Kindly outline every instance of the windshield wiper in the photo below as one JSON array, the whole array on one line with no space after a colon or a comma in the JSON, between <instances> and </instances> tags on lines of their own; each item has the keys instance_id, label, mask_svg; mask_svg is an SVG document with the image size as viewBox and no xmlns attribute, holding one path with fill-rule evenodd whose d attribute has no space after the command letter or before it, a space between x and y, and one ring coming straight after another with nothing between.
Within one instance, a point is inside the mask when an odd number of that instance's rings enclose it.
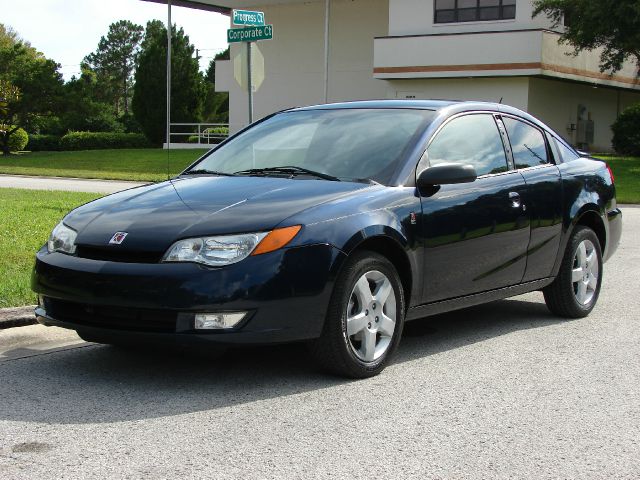
<instances>
[{"instance_id":1,"label":"windshield wiper","mask_svg":"<svg viewBox=\"0 0 640 480\"><path fill-rule=\"evenodd\" d=\"M205 169L195 169L193 170L189 170L182 173L182 175L208 175L229 176L235 176L235 174L216 171L209 170Z\"/></svg>"},{"instance_id":2,"label":"windshield wiper","mask_svg":"<svg viewBox=\"0 0 640 480\"><path fill-rule=\"evenodd\" d=\"M235 172L235 175L259 175L266 176L270 174L282 174L295 176L296 175L307 175L331 181L342 181L337 177L296 166L282 166L280 167L276 167L256 168Z\"/></svg>"}]
</instances>

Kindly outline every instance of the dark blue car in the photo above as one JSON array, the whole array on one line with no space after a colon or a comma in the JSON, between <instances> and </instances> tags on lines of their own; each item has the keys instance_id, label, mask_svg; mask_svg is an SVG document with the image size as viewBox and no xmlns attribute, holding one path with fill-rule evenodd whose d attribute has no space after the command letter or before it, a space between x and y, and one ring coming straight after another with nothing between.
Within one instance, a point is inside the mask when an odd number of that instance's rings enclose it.
<instances>
[{"instance_id":1,"label":"dark blue car","mask_svg":"<svg viewBox=\"0 0 640 480\"><path fill-rule=\"evenodd\" d=\"M613 175L603 161L583 157L544 124L520 110L499 104L433 101L369 101L300 108L274 114L240 132L205 155L176 178L104 197L71 211L54 230L49 241L37 254L32 284L40 299L36 314L40 323L75 329L84 340L115 344L170 340L180 343L214 342L222 345L257 344L306 341L315 360L326 369L351 377L367 377L381 372L398 345L405 321L541 289L552 313L571 318L587 316L597 303L604 263L616 250L621 233L621 215L616 203Z\"/></svg>"}]
</instances>

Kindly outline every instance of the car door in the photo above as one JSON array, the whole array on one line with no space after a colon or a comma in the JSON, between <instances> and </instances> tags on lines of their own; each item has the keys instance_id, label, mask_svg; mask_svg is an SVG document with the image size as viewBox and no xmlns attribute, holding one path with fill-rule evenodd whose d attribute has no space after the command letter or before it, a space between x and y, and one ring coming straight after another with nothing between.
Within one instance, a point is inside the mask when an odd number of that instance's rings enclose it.
<instances>
[{"instance_id":1,"label":"car door","mask_svg":"<svg viewBox=\"0 0 640 480\"><path fill-rule=\"evenodd\" d=\"M424 299L426 303L463 296L520 283L525 272L527 247L529 242L529 219L522 202L526 187L523 176L508 163L505 147L509 145L499 131L495 116L490 113L471 113L455 117L446 122L433 137L418 167L418 172L429 166L447 162L456 162L474 165L478 179L471 183L438 186L420 193L423 211L424 245Z\"/></svg>"},{"instance_id":2,"label":"car door","mask_svg":"<svg viewBox=\"0 0 640 480\"><path fill-rule=\"evenodd\" d=\"M562 184L560 171L553 161L552 151L544 133L541 129L523 119L510 116L502 115L499 121L503 122L509 139L515 167L526 180L526 205L531 224L531 233L528 247L527 264L523 281L532 281L550 276L556 259L561 237L562 223Z\"/></svg>"}]
</instances>

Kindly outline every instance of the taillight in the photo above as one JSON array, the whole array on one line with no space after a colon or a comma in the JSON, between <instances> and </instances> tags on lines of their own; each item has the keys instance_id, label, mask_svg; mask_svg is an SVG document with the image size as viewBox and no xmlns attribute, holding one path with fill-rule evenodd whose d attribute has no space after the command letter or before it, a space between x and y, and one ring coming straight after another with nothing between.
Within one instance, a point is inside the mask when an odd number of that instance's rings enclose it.
<instances>
[{"instance_id":1,"label":"taillight","mask_svg":"<svg viewBox=\"0 0 640 480\"><path fill-rule=\"evenodd\" d=\"M614 183L614 175L609 165L607 164L606 166L611 179L611 182Z\"/></svg>"}]
</instances>

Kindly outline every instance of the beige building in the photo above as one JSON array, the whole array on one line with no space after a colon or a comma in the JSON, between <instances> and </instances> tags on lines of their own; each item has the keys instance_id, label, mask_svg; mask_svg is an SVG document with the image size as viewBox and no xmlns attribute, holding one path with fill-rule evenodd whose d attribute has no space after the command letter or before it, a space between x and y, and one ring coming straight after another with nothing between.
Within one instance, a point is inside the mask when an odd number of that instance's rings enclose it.
<instances>
[{"instance_id":1,"label":"beige building","mask_svg":"<svg viewBox=\"0 0 640 480\"><path fill-rule=\"evenodd\" d=\"M215 6L264 11L267 24L274 24L274 39L257 43L260 56L264 58L264 80L254 96L255 119L288 107L346 100L392 98L429 98L498 101L523 109L540 118L571 142L600 151L611 150L611 125L620 111L633 102L640 102L640 85L635 64L629 63L613 76L600 73L598 51L571 56L572 48L558 44L559 32L551 28L551 22L540 16L532 20L532 0L201 0ZM216 89L230 92L230 120L232 131L236 131L248 122L248 94L237 81L245 44L232 44L231 60L218 62L216 70Z\"/></svg>"}]
</instances>

